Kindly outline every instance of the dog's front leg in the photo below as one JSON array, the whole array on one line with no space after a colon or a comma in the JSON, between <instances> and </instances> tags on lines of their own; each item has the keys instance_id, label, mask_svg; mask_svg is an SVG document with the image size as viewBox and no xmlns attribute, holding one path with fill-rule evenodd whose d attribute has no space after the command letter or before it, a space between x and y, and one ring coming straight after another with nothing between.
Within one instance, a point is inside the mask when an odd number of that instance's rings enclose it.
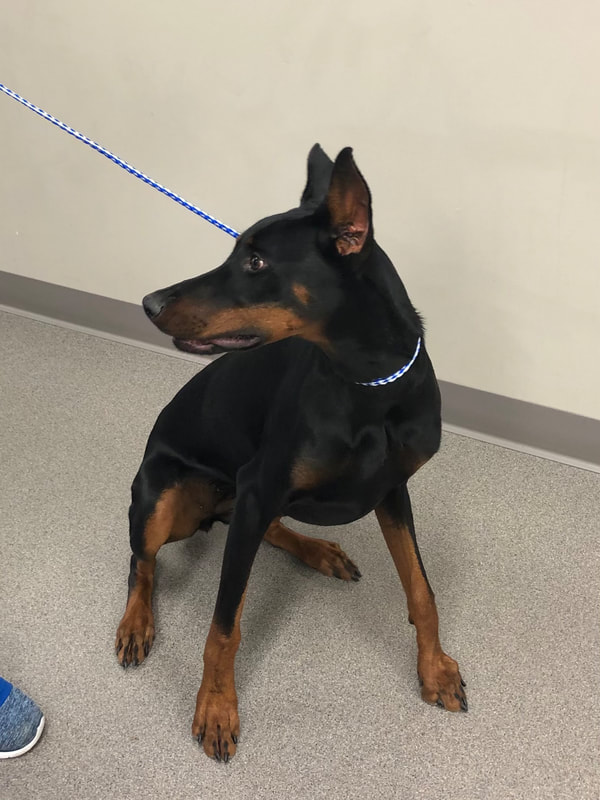
<instances>
[{"instance_id":1,"label":"dog's front leg","mask_svg":"<svg viewBox=\"0 0 600 800\"><path fill-rule=\"evenodd\" d=\"M241 638L240 623L248 579L257 550L272 519L277 516L278 508L276 498L281 496L275 484L266 480L259 465L254 462L241 471L238 481L235 507L226 542L217 601L204 652L204 669L202 681L198 694L192 732L202 745L207 756L226 762L235 754L239 732L239 721L234 673L234 662Z\"/></svg>"},{"instance_id":2,"label":"dog's front leg","mask_svg":"<svg viewBox=\"0 0 600 800\"><path fill-rule=\"evenodd\" d=\"M375 510L387 545L393 558L407 597L410 623L414 623L417 635L418 655L418 672L422 687L422 697L426 702L438 705L452 711L467 710L467 701L464 689L465 684L461 677L457 662L442 651L438 631L438 615L433 592L429 584L417 545L410 500L406 484L402 484L391 492Z\"/></svg>"}]
</instances>

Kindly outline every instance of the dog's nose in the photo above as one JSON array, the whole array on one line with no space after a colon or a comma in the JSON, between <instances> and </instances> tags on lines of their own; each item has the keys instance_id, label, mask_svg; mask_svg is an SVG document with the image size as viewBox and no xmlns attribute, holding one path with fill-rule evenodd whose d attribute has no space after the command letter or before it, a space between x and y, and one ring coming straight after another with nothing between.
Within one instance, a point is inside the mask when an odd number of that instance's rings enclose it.
<instances>
[{"instance_id":1,"label":"dog's nose","mask_svg":"<svg viewBox=\"0 0 600 800\"><path fill-rule=\"evenodd\" d=\"M148 317L152 320L159 316L164 309L166 304L165 296L160 292L155 292L145 296L142 301L143 308Z\"/></svg>"}]
</instances>

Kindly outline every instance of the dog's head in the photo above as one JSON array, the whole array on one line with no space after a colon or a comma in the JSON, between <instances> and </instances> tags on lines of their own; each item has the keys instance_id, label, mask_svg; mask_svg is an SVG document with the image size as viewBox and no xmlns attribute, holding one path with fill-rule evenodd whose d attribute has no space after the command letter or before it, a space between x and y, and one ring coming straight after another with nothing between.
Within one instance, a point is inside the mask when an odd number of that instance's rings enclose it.
<instances>
[{"instance_id":1,"label":"dog's head","mask_svg":"<svg viewBox=\"0 0 600 800\"><path fill-rule=\"evenodd\" d=\"M344 148L333 163L318 144L309 153L307 182L298 208L261 220L240 235L231 254L223 264L210 272L147 295L142 301L146 314L160 330L172 337L177 348L190 352L211 354L229 350L249 349L291 336L300 336L326 347L325 324L343 301L347 282L358 275L372 248L373 242L370 191L353 160L351 148Z\"/></svg>"}]
</instances>

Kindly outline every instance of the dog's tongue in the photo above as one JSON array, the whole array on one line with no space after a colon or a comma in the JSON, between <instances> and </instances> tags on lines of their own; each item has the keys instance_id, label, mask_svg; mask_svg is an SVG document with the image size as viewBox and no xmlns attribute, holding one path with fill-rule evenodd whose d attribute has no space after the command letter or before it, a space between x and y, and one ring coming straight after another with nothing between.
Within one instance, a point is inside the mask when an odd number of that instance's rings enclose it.
<instances>
[{"instance_id":1,"label":"dog's tongue","mask_svg":"<svg viewBox=\"0 0 600 800\"><path fill-rule=\"evenodd\" d=\"M248 335L238 335L240 336L219 337L209 340L175 339L174 343L177 348L185 351L199 354L206 353L211 353L217 348L228 350L244 349L258 343L259 337Z\"/></svg>"},{"instance_id":2,"label":"dog's tongue","mask_svg":"<svg viewBox=\"0 0 600 800\"><path fill-rule=\"evenodd\" d=\"M211 352L214 348L214 343L209 341L210 342L203 342L192 340L179 340L177 343L183 345L185 349L191 351L200 353Z\"/></svg>"},{"instance_id":3,"label":"dog's tongue","mask_svg":"<svg viewBox=\"0 0 600 800\"><path fill-rule=\"evenodd\" d=\"M216 346L230 349L243 348L255 343L258 339L258 337L246 335L242 335L236 336L218 338L211 340L211 344Z\"/></svg>"}]
</instances>

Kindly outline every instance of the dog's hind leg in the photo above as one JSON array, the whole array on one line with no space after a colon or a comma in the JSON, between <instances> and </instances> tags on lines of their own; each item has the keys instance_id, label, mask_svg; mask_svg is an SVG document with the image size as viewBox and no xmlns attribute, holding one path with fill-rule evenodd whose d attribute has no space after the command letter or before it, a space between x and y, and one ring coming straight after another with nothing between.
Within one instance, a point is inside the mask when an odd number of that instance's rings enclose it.
<instances>
[{"instance_id":1,"label":"dog's hind leg","mask_svg":"<svg viewBox=\"0 0 600 800\"><path fill-rule=\"evenodd\" d=\"M407 597L409 618L416 628L418 651L418 672L422 687L422 698L429 703L438 705L452 711L467 710L467 700L457 662L442 651L438 631L438 616L434 596L428 581L417 545L410 501L406 483L391 492L375 510L387 545L392 556Z\"/></svg>"},{"instance_id":2,"label":"dog's hind leg","mask_svg":"<svg viewBox=\"0 0 600 800\"><path fill-rule=\"evenodd\" d=\"M296 532L283 525L278 518L271 523L264 537L269 543L288 552L310 567L327 576L331 576L348 581L352 580L357 581L362 577L359 569L348 557L337 543L304 535Z\"/></svg>"},{"instance_id":3,"label":"dog's hind leg","mask_svg":"<svg viewBox=\"0 0 600 800\"><path fill-rule=\"evenodd\" d=\"M182 475L151 460L143 464L133 484L130 512L130 537L132 552L130 566L128 599L126 609L117 631L115 646L117 657L122 666L136 665L142 662L148 654L154 639L154 618L152 608L152 597L156 556L161 546L167 542L179 540L193 535L204 520L209 520L218 514L220 501L224 499L222 491L207 481L189 474Z\"/></svg>"}]
</instances>

